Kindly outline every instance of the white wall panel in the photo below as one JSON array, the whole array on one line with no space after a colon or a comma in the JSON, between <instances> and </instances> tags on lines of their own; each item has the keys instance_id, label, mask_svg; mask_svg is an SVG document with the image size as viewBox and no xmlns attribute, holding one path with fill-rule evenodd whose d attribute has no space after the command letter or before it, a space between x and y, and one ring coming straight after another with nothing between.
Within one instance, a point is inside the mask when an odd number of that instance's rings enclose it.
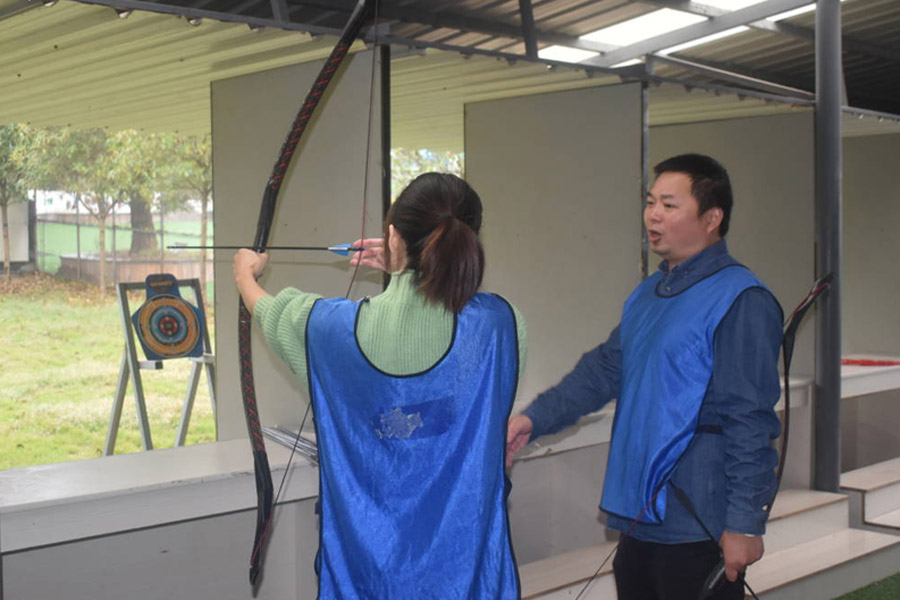
<instances>
[{"instance_id":1,"label":"white wall panel","mask_svg":"<svg viewBox=\"0 0 900 600\"><path fill-rule=\"evenodd\" d=\"M298 147L298 153L283 185L269 245L326 245L351 242L360 235L364 192L368 192L366 235L381 234L380 151L380 125L377 82L372 94L372 53L366 52L347 57L345 69L335 78ZM296 113L322 64L317 62L272 70L217 82L212 84L213 162L216 243L223 245L253 244L262 194L272 167ZM218 416L219 439L247 436L240 398L237 335L238 296L232 278L231 251L219 251L216 256L216 333ZM332 297L345 295L352 271L346 259L330 253L273 251L270 266L260 283L271 293L290 286ZM258 331L254 332L253 352L257 395L263 424L298 424L307 401L307 393L276 355L265 346ZM381 276L363 268L352 298L380 292ZM367 189L365 173L367 149L370 157ZM370 127L372 144L367 148Z\"/></svg>"},{"instance_id":2,"label":"white wall panel","mask_svg":"<svg viewBox=\"0 0 900 600\"><path fill-rule=\"evenodd\" d=\"M640 166L640 85L620 85L470 104L466 108L466 177L485 202L483 236L487 261L484 289L502 294L522 311L527 321L529 344L528 367L519 389L519 401L528 402L567 373L583 353L604 341L619 320L624 299L640 280L639 264L641 213Z\"/></svg>"},{"instance_id":3,"label":"white wall panel","mask_svg":"<svg viewBox=\"0 0 900 600\"><path fill-rule=\"evenodd\" d=\"M484 289L500 293L519 307L527 321L529 348L528 364L518 392L519 410L570 371L582 354L604 341L619 320L624 299L640 280L641 189L640 184L640 86L621 85L470 104L466 108L466 177L481 196L485 207L483 233L487 264ZM514 484L510 507L513 539L520 564L605 540L605 525L597 509L606 456L606 444L592 445L554 456L518 462L511 473ZM559 435L572 436L577 427Z\"/></svg>"},{"instance_id":4,"label":"white wall panel","mask_svg":"<svg viewBox=\"0 0 900 600\"><path fill-rule=\"evenodd\" d=\"M844 139L843 237L842 340L844 353L867 353L900 355L900 315L895 302L900 295L900 277L898 273L896 249L897 232L900 225L900 188L897 184L897 167L900 162L900 135L881 135Z\"/></svg>"}]
</instances>

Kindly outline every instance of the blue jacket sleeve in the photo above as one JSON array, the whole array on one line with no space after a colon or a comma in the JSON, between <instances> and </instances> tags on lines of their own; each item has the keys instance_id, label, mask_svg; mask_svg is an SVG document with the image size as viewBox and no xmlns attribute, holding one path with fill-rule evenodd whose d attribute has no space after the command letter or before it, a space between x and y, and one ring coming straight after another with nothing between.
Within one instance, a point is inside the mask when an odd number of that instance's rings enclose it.
<instances>
[{"instance_id":1,"label":"blue jacket sleeve","mask_svg":"<svg viewBox=\"0 0 900 600\"><path fill-rule=\"evenodd\" d=\"M771 443L780 433L780 424L774 409L781 393L778 369L778 360L782 335L782 314L780 306L770 292L761 288L751 288L738 297L721 323L714 341L714 369L709 391L710 406L716 406L722 425L725 452L726 502L725 529L733 532L760 535L764 532L768 506L774 491L777 454Z\"/></svg>"},{"instance_id":2,"label":"blue jacket sleeve","mask_svg":"<svg viewBox=\"0 0 900 600\"><path fill-rule=\"evenodd\" d=\"M534 402L522 412L531 419L533 426L532 441L540 436L554 433L573 424L582 416L599 410L619 394L622 369L622 358L618 325L611 333L606 342L584 354L571 372L566 375L557 385L540 394Z\"/></svg>"}]
</instances>

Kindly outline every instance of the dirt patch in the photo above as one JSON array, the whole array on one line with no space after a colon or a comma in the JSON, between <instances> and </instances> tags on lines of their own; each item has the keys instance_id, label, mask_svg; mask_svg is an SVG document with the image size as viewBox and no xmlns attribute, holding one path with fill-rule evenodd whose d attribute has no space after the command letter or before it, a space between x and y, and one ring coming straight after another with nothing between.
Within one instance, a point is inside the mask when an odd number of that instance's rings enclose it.
<instances>
[{"instance_id":1,"label":"dirt patch","mask_svg":"<svg viewBox=\"0 0 900 600\"><path fill-rule=\"evenodd\" d=\"M13 275L10 281L0 276L0 298L7 296L16 296L22 298L32 298L38 300L44 300L49 298L64 299L71 304L80 305L91 305L107 303L115 298L113 292L108 292L101 299L97 287L82 282L60 279L44 273L37 272L23 275Z\"/></svg>"}]
</instances>

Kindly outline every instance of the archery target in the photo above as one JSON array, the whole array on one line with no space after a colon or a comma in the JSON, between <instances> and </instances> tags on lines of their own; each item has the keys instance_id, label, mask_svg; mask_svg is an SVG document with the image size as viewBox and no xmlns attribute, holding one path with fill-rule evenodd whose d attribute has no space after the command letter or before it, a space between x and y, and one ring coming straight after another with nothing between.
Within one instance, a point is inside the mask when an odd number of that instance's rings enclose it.
<instances>
[{"instance_id":1,"label":"archery target","mask_svg":"<svg viewBox=\"0 0 900 600\"><path fill-rule=\"evenodd\" d=\"M192 306L181 298L168 294L154 296L146 301L136 313L137 334L145 348L165 358L175 358L187 355L197 346L200 335L199 322Z\"/></svg>"}]
</instances>

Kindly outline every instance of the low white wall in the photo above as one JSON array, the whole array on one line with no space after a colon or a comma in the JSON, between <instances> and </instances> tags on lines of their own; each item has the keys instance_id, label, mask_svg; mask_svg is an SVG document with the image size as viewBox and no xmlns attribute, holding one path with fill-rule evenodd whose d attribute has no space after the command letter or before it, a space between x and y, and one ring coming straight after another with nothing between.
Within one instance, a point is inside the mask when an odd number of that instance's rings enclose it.
<instances>
[{"instance_id":1,"label":"low white wall","mask_svg":"<svg viewBox=\"0 0 900 600\"><path fill-rule=\"evenodd\" d=\"M246 439L17 469L0 472L0 547L3 551L2 596L3 600L97 600L189 598L193 600L249 600L252 596L248 575L256 521L256 495L250 447ZM318 487L318 470L296 456L273 521L258 599L315 598L317 585L312 563L318 546L317 517L314 512ZM288 461L288 450L271 443L269 453L276 488Z\"/></svg>"}]
</instances>

